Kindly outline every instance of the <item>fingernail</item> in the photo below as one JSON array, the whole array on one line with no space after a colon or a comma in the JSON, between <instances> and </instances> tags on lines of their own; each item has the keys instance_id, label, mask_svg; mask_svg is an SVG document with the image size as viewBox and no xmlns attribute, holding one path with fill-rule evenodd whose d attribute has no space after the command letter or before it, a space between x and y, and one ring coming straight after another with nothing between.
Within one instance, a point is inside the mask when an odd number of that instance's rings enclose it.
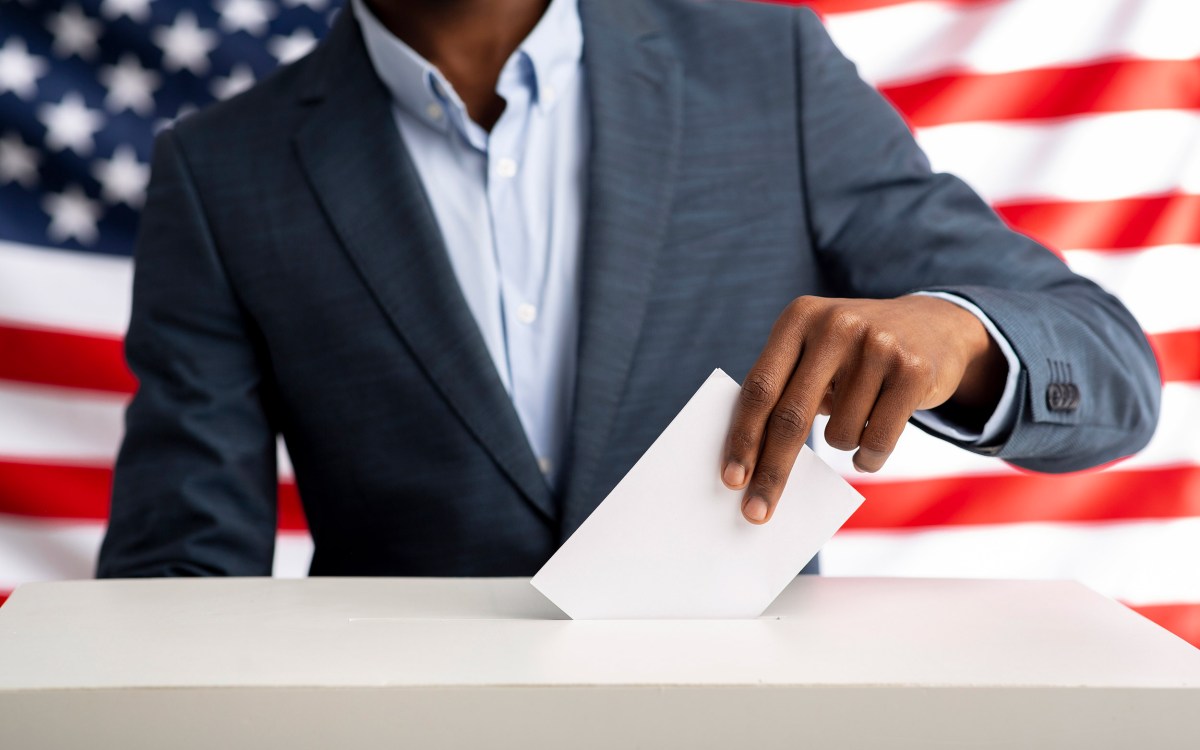
<instances>
[{"instance_id":1,"label":"fingernail","mask_svg":"<svg viewBox=\"0 0 1200 750\"><path fill-rule=\"evenodd\" d=\"M866 458L864 451L865 450L860 448L853 456L852 463L856 471L860 473L873 473L873 470L863 466L860 461Z\"/></svg>"},{"instance_id":2,"label":"fingernail","mask_svg":"<svg viewBox=\"0 0 1200 750\"><path fill-rule=\"evenodd\" d=\"M723 480L726 485L733 488L740 487L745 481L746 475L745 468L737 462L729 462L726 466L723 473Z\"/></svg>"},{"instance_id":3,"label":"fingernail","mask_svg":"<svg viewBox=\"0 0 1200 750\"><path fill-rule=\"evenodd\" d=\"M756 495L750 497L745 503L743 509L744 516L749 520L756 523L761 523L766 519L768 511L768 503L761 497Z\"/></svg>"}]
</instances>

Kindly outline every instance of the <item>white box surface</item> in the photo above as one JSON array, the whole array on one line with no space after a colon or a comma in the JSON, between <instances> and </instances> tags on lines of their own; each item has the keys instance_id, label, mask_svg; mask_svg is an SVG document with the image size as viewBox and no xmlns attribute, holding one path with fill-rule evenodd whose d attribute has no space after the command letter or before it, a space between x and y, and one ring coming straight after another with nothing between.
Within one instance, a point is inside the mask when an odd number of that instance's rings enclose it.
<instances>
[{"instance_id":1,"label":"white box surface","mask_svg":"<svg viewBox=\"0 0 1200 750\"><path fill-rule=\"evenodd\" d=\"M41 583L22 586L0 611L0 734L5 748L399 747L460 748L787 747L1200 748L1200 651L1112 601L1074 583L801 577L757 620L570 622L523 579L194 579Z\"/></svg>"}]
</instances>

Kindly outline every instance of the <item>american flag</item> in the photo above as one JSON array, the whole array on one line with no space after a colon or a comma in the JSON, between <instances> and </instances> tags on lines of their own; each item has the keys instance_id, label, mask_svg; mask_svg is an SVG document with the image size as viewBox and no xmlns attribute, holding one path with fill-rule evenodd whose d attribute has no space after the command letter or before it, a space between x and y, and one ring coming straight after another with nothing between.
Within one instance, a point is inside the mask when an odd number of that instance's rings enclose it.
<instances>
[{"instance_id":1,"label":"american flag","mask_svg":"<svg viewBox=\"0 0 1200 750\"><path fill-rule=\"evenodd\" d=\"M867 478L852 471L847 456L818 444L819 452L855 483L868 501L822 553L827 574L1078 579L1200 646L1200 329L1200 3L1190 0L812 0L836 42L905 117L936 168L960 174L1015 228L1036 238L1124 301L1151 337L1165 381L1160 428L1145 452L1102 470L1061 477L1032 475L909 430L884 472ZM71 0L0 0L0 596L26 580L90 577L104 527L112 465L122 430L122 409L137 385L122 361L121 338L128 320L132 239L154 133L199 106L235 94L277 65L299 57L324 33L336 8L327 0ZM312 550L286 460L281 463L281 525L276 575L303 576Z\"/></svg>"}]
</instances>

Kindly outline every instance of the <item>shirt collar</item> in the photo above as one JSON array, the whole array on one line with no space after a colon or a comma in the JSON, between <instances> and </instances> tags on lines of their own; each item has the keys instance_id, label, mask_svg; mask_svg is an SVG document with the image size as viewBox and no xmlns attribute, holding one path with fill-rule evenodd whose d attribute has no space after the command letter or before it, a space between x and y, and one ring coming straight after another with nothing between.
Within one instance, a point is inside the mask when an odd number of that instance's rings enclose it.
<instances>
[{"instance_id":1,"label":"shirt collar","mask_svg":"<svg viewBox=\"0 0 1200 750\"><path fill-rule=\"evenodd\" d=\"M517 49L528 56L534 70L533 93L540 106L549 110L558 100L558 94L565 91L572 78L576 74L582 56L583 38L577 0L551 0L550 4L538 23Z\"/></svg>"},{"instance_id":2,"label":"shirt collar","mask_svg":"<svg viewBox=\"0 0 1200 750\"><path fill-rule=\"evenodd\" d=\"M463 118L467 117L465 107L451 85L437 68L385 28L362 0L352 0L353 13L361 26L369 57L376 72L396 103L423 121L435 127L444 128L447 120L440 113L449 108ZM539 21L505 65L501 77L511 70L527 67L532 69L532 76L522 76L530 86L532 97L544 111L552 108L575 74L582 56L583 38L577 0L552 0Z\"/></svg>"}]
</instances>

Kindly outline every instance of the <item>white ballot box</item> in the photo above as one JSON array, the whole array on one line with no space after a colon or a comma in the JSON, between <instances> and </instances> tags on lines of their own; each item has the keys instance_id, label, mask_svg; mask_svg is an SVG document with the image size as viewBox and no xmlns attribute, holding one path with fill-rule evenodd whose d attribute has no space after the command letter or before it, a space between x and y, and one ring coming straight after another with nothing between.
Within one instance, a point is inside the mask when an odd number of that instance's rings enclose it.
<instances>
[{"instance_id":1,"label":"white ballot box","mask_svg":"<svg viewBox=\"0 0 1200 750\"><path fill-rule=\"evenodd\" d=\"M0 746L14 750L46 748L671 748L1183 748L1200 748L1200 651L1117 604L1077 584L1062 582L806 578L797 579L759 619L749 620L569 621L523 579L207 579L39 583L20 587L0 612Z\"/></svg>"}]
</instances>

